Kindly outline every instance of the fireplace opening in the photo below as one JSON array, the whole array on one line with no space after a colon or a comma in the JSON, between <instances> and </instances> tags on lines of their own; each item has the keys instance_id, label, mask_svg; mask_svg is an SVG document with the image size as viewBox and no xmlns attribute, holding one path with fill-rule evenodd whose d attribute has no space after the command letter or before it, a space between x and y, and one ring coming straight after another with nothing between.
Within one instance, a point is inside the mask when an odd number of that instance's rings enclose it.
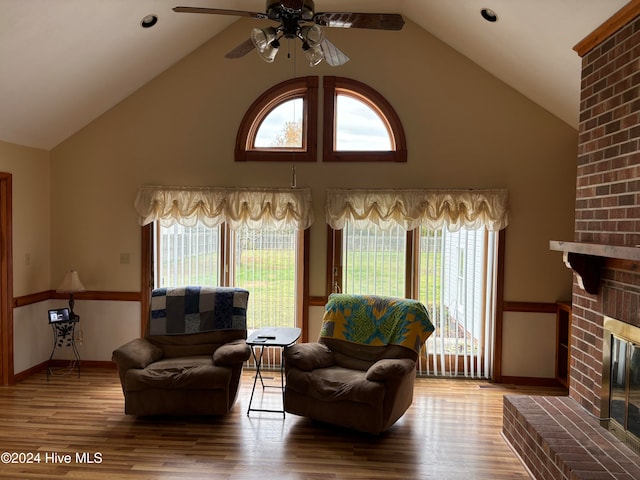
<instances>
[{"instance_id":1,"label":"fireplace opening","mask_svg":"<svg viewBox=\"0 0 640 480\"><path fill-rule=\"evenodd\" d=\"M636 453L640 453L640 328L606 316L604 322L603 369L603 387L602 424L633 449Z\"/></svg>"}]
</instances>

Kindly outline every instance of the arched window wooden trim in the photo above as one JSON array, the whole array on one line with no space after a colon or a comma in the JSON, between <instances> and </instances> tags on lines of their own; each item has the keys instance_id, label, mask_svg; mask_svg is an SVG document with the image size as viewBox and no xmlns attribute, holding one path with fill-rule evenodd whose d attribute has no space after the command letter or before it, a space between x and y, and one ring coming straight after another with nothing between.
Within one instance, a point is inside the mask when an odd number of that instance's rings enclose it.
<instances>
[{"instance_id":1,"label":"arched window wooden trim","mask_svg":"<svg viewBox=\"0 0 640 480\"><path fill-rule=\"evenodd\" d=\"M404 131L399 118L392 106L382 95L372 88L365 84L352 79L332 76L325 76L323 80L324 99L323 108L323 162L407 162L407 149ZM361 100L378 112L388 125L395 149L390 151L335 151L335 122L337 94L342 92L355 97Z\"/></svg>"},{"instance_id":2,"label":"arched window wooden trim","mask_svg":"<svg viewBox=\"0 0 640 480\"><path fill-rule=\"evenodd\" d=\"M318 100L318 91L319 81L317 76L310 76L288 80L274 86L258 97L245 114L238 130L235 149L235 161L286 161L315 162L317 154ZM302 121L303 129L302 149L272 148L253 149L256 133L262 121L268 113L280 104L295 98L303 98L304 109Z\"/></svg>"}]
</instances>

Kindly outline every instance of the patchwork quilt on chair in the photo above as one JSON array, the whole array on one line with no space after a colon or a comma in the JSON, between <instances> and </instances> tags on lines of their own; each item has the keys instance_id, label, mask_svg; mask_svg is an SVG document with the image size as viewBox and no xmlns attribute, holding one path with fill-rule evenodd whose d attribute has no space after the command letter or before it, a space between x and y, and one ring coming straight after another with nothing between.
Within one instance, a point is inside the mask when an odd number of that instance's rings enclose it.
<instances>
[{"instance_id":1,"label":"patchwork quilt on chair","mask_svg":"<svg viewBox=\"0 0 640 480\"><path fill-rule=\"evenodd\" d=\"M415 300L371 295L331 294L325 310L320 336L375 346L392 345L401 345L419 353L423 344L435 329L423 304Z\"/></svg>"},{"instance_id":2,"label":"patchwork quilt on chair","mask_svg":"<svg viewBox=\"0 0 640 480\"><path fill-rule=\"evenodd\" d=\"M150 335L175 335L204 332L225 329L246 329L246 313L249 294L247 290L236 288L195 286L153 289L151 302Z\"/></svg>"}]
</instances>

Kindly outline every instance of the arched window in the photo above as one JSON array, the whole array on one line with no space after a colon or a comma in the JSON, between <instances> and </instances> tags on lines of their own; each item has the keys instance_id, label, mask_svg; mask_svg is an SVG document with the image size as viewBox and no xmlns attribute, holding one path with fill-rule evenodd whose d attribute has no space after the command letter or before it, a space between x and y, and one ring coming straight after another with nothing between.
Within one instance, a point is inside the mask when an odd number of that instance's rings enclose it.
<instances>
[{"instance_id":1,"label":"arched window","mask_svg":"<svg viewBox=\"0 0 640 480\"><path fill-rule=\"evenodd\" d=\"M324 77L323 126L323 161L330 162L407 162L407 151L404 132L399 118L387 100L372 88L358 81L339 77ZM282 82L263 93L248 109L241 123L236 140L235 161L287 161L316 162L318 130L318 77L302 77Z\"/></svg>"},{"instance_id":2,"label":"arched window","mask_svg":"<svg viewBox=\"0 0 640 480\"><path fill-rule=\"evenodd\" d=\"M316 161L317 141L318 77L305 77L282 82L263 93L248 109L239 128L236 142L235 161Z\"/></svg>"},{"instance_id":3,"label":"arched window","mask_svg":"<svg viewBox=\"0 0 640 480\"><path fill-rule=\"evenodd\" d=\"M406 142L403 129L398 116L387 100L371 87L352 79L331 76L324 77L323 86L324 90L323 161L336 161L340 162L355 161L383 161L406 162L407 158Z\"/></svg>"}]
</instances>

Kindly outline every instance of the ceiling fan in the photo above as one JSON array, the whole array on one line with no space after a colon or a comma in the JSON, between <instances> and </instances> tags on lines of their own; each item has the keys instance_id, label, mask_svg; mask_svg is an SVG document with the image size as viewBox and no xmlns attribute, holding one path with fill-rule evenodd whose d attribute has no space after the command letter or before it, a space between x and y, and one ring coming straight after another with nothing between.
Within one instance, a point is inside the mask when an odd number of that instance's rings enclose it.
<instances>
[{"instance_id":1,"label":"ceiling fan","mask_svg":"<svg viewBox=\"0 0 640 480\"><path fill-rule=\"evenodd\" d=\"M311 66L319 64L323 59L331 66L340 66L350 59L326 38L321 27L356 28L388 30L401 30L404 24L403 16L396 14L333 12L315 13L313 0L266 0L266 13L211 8L178 6L172 9L176 12L228 15L272 20L279 23L277 27L255 28L251 31L250 38L226 54L226 58L241 58L255 48L262 59L269 63L273 62L280 46L280 39L299 39L302 43L302 49Z\"/></svg>"}]
</instances>

